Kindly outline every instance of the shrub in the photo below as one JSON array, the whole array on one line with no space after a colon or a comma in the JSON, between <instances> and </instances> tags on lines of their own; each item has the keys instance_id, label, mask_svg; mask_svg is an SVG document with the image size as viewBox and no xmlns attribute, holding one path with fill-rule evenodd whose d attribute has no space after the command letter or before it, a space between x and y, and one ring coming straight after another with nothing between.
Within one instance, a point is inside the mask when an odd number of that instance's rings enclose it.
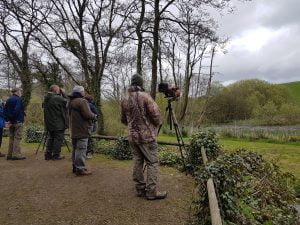
<instances>
[{"instance_id":1,"label":"shrub","mask_svg":"<svg viewBox=\"0 0 300 225\"><path fill-rule=\"evenodd\" d=\"M127 139L125 137L121 137L119 138L118 138L114 146L111 150L111 154L114 159L123 160L129 160L133 158L132 153L131 153Z\"/></svg>"},{"instance_id":2,"label":"shrub","mask_svg":"<svg viewBox=\"0 0 300 225\"><path fill-rule=\"evenodd\" d=\"M209 215L208 200L206 189L206 183L208 178L212 176L214 181L220 202L220 209L224 224L237 225L245 225L249 224L253 225L264 224L275 224L288 225L297 224L297 212L294 207L295 201L295 196L292 187L295 178L290 174L281 172L278 166L264 160L261 155L243 150L237 151L239 152L222 155L205 167L202 166L197 172L195 177L198 184L198 198L195 202L196 208L197 219L194 224L204 225L211 224Z\"/></svg>"},{"instance_id":3,"label":"shrub","mask_svg":"<svg viewBox=\"0 0 300 225\"><path fill-rule=\"evenodd\" d=\"M160 165L170 166L174 166L179 164L180 162L181 161L179 156L175 153L170 151L164 150L160 151L159 152L159 159Z\"/></svg>"},{"instance_id":4,"label":"shrub","mask_svg":"<svg viewBox=\"0 0 300 225\"><path fill-rule=\"evenodd\" d=\"M203 165L201 154L201 149L203 146L206 150L206 152L208 159L209 160L213 160L219 155L221 150L221 146L218 144L215 133L210 131L208 132L199 132L193 135L190 141L190 145L187 148L187 170L193 173L199 166Z\"/></svg>"},{"instance_id":5,"label":"shrub","mask_svg":"<svg viewBox=\"0 0 300 225\"><path fill-rule=\"evenodd\" d=\"M28 126L25 131L25 142L30 143L38 143L42 141L43 135L43 128L41 126L35 125L30 125L32 126Z\"/></svg>"},{"instance_id":6,"label":"shrub","mask_svg":"<svg viewBox=\"0 0 300 225\"><path fill-rule=\"evenodd\" d=\"M95 141L94 146L94 153L109 155L111 154L111 150L113 149L115 144L114 143L113 141L101 140L97 141Z\"/></svg>"}]
</instances>

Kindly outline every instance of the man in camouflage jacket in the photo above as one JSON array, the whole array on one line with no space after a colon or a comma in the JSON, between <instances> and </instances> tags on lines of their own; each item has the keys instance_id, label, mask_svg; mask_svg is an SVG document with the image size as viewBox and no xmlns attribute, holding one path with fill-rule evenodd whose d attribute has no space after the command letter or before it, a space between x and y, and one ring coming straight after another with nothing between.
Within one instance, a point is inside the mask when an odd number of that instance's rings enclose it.
<instances>
[{"instance_id":1,"label":"man in camouflage jacket","mask_svg":"<svg viewBox=\"0 0 300 225\"><path fill-rule=\"evenodd\" d=\"M157 189L158 161L156 137L161 120L159 107L157 105L150 95L143 91L143 80L141 76L137 74L134 74L131 80L131 87L129 87L128 92L122 101L121 106L121 122L128 126L128 141L133 153L134 164L133 173L133 179L136 183L137 196L141 197L145 196L149 200L161 199L165 198L168 194L164 191L160 193ZM144 180L143 169L144 162L146 163L147 173L147 181Z\"/></svg>"}]
</instances>

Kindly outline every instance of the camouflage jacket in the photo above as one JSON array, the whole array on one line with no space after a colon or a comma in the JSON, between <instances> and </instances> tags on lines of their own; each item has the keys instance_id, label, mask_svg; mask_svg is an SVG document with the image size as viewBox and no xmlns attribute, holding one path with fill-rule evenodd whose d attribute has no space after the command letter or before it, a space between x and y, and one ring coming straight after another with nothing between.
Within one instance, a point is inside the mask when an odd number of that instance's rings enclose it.
<instances>
[{"instance_id":1,"label":"camouflage jacket","mask_svg":"<svg viewBox=\"0 0 300 225\"><path fill-rule=\"evenodd\" d=\"M156 141L156 137L160 123L160 112L159 108L155 102L150 95L144 92L142 88L135 86L128 88L128 93L123 99L121 105L121 122L128 126L128 141L140 144L148 143Z\"/></svg>"}]
</instances>

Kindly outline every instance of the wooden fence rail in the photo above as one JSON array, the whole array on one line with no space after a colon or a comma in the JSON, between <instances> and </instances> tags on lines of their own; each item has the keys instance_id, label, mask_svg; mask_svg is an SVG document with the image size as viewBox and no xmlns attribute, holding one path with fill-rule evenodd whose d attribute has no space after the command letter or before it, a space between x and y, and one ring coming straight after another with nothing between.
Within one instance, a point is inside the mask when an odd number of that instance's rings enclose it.
<instances>
[{"instance_id":1,"label":"wooden fence rail","mask_svg":"<svg viewBox=\"0 0 300 225\"><path fill-rule=\"evenodd\" d=\"M220 216L220 211L216 194L214 184L213 179L214 178L210 177L207 182L207 188L209 201L209 205L211 218L211 224L214 225L222 225L221 214ZM201 150L201 155L205 166L207 165L208 161L206 154L205 148L202 147Z\"/></svg>"}]
</instances>

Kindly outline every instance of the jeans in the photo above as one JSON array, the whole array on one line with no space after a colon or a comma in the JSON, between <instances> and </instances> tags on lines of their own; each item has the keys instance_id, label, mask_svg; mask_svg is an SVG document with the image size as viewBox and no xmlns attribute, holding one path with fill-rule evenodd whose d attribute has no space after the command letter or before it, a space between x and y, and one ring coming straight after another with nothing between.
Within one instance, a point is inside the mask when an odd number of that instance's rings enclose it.
<instances>
[{"instance_id":1,"label":"jeans","mask_svg":"<svg viewBox=\"0 0 300 225\"><path fill-rule=\"evenodd\" d=\"M72 144L73 148L72 155L72 162L77 171L79 170L83 170L85 169L86 151L87 153L88 138L84 138L82 139L72 139Z\"/></svg>"}]
</instances>

